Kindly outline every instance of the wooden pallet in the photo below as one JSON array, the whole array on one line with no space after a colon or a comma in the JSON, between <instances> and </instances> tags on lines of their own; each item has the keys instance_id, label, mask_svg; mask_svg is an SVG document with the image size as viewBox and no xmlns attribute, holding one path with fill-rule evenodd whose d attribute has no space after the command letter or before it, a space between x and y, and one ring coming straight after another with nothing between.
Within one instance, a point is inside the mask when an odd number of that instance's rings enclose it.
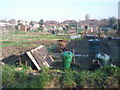
<instances>
[{"instance_id":1,"label":"wooden pallet","mask_svg":"<svg viewBox=\"0 0 120 90\"><path fill-rule=\"evenodd\" d=\"M26 53L32 62L36 67L38 70L41 70L41 66L45 66L49 67L52 63L54 61L52 57L51 56L50 54L49 56L47 49L46 50L45 46L41 45L40 46L36 48L31 50L32 51L26 52Z\"/></svg>"}]
</instances>

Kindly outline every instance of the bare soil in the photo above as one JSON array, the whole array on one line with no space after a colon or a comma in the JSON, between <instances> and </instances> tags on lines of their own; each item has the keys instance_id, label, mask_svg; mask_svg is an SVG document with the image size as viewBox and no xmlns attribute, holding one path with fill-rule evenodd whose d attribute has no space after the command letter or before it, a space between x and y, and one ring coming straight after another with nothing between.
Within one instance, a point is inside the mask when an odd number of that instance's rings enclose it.
<instances>
[{"instance_id":1,"label":"bare soil","mask_svg":"<svg viewBox=\"0 0 120 90\"><path fill-rule=\"evenodd\" d=\"M57 40L39 40L35 41L24 43L25 44L28 46L14 46L6 47L2 48L2 59L8 61L12 61L12 60L20 57L17 57L21 54L31 50L31 49L36 48L36 44L38 46L42 44L43 45L47 45L56 44L57 42ZM118 63L119 56L118 54L118 50L119 46L118 45L118 41L114 40L102 40L101 43L101 53L105 53L109 55L110 55L111 58L117 63ZM89 53L89 49L88 40L74 40L76 41L72 41L67 44L67 46L68 50L73 51L73 47L75 51L75 55L76 54L88 55ZM86 59L86 63L88 58L84 57L83 57L75 57L77 61L75 62L80 62L81 66ZM85 65L84 63L83 67Z\"/></svg>"},{"instance_id":2,"label":"bare soil","mask_svg":"<svg viewBox=\"0 0 120 90\"><path fill-rule=\"evenodd\" d=\"M36 48L37 46L44 45L50 45L54 43L57 43L57 40L40 40L31 42L23 43L23 44L28 46L13 46L5 47L0 50L2 52L1 55L2 60L4 63L13 64L18 58L19 60L19 56L24 53L31 50L32 49Z\"/></svg>"}]
</instances>

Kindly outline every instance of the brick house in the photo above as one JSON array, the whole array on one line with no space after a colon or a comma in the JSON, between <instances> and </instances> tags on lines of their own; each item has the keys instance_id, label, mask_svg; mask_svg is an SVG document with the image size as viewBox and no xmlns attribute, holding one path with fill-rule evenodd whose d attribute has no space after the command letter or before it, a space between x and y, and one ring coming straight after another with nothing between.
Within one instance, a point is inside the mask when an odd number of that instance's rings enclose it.
<instances>
[{"instance_id":1,"label":"brick house","mask_svg":"<svg viewBox=\"0 0 120 90\"><path fill-rule=\"evenodd\" d=\"M62 22L61 21L61 26L67 27L66 28L66 29L68 32L69 33L76 33L77 31L77 21L73 20L66 20Z\"/></svg>"},{"instance_id":2,"label":"brick house","mask_svg":"<svg viewBox=\"0 0 120 90\"><path fill-rule=\"evenodd\" d=\"M50 21L46 21L45 24L44 22L45 26L58 26L59 22L58 22L54 20Z\"/></svg>"},{"instance_id":3,"label":"brick house","mask_svg":"<svg viewBox=\"0 0 120 90\"><path fill-rule=\"evenodd\" d=\"M84 27L84 32L86 32L88 34L89 31L89 34L94 34L92 33L97 32L99 24L99 21L96 19L91 19L89 20L85 20L81 21L81 26Z\"/></svg>"},{"instance_id":4,"label":"brick house","mask_svg":"<svg viewBox=\"0 0 120 90\"><path fill-rule=\"evenodd\" d=\"M20 31L30 31L30 28L28 26L20 25L18 27Z\"/></svg>"}]
</instances>

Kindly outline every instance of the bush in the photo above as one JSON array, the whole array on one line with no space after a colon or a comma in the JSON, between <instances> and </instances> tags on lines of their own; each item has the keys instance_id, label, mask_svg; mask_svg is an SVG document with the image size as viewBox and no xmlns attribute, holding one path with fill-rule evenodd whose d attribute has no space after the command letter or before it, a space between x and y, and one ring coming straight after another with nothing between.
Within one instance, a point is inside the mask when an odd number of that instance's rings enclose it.
<instances>
[{"instance_id":1,"label":"bush","mask_svg":"<svg viewBox=\"0 0 120 90\"><path fill-rule=\"evenodd\" d=\"M99 74L90 72L91 71L83 71L79 73L79 79L80 77L79 82L80 80L79 85L81 85L83 87L91 87L89 88L97 87L101 87L100 84L101 84L103 80L102 77L101 79L102 75L99 76Z\"/></svg>"},{"instance_id":2,"label":"bush","mask_svg":"<svg viewBox=\"0 0 120 90\"><path fill-rule=\"evenodd\" d=\"M37 78L35 78L29 83L24 87L26 88L43 88L47 85L47 81L48 82L50 78L48 77L51 77L47 74L43 73L44 74L41 74L37 76L35 77Z\"/></svg>"},{"instance_id":3,"label":"bush","mask_svg":"<svg viewBox=\"0 0 120 90\"><path fill-rule=\"evenodd\" d=\"M41 73L38 73L40 74L33 76L35 75L27 75L26 79L25 76L22 80L22 82L20 82L20 81L15 84L14 87L17 88L42 88L47 87L47 85L51 80L52 77L48 74L49 70L47 67L43 66L42 65L42 69Z\"/></svg>"},{"instance_id":4,"label":"bush","mask_svg":"<svg viewBox=\"0 0 120 90\"><path fill-rule=\"evenodd\" d=\"M7 65L4 66L2 66L2 83L4 87L11 86L13 84L15 84L15 80L14 76L15 74L13 70L11 69L14 68Z\"/></svg>"},{"instance_id":5,"label":"bush","mask_svg":"<svg viewBox=\"0 0 120 90\"><path fill-rule=\"evenodd\" d=\"M99 70L101 71L107 75L110 76L117 77L117 79L120 75L120 67L116 67L108 66L105 66Z\"/></svg>"},{"instance_id":6,"label":"bush","mask_svg":"<svg viewBox=\"0 0 120 90\"><path fill-rule=\"evenodd\" d=\"M37 75L28 75L27 72L28 68L23 67L23 69L19 71L16 71L15 68L17 67L13 66L10 66L6 65L2 67L2 81L3 87L7 87L22 88L45 88L52 87L51 85L58 83L57 84L58 86L64 88L68 88L81 87L86 88L84 87L91 88L118 88L119 84L118 80L120 79L120 67L116 67L106 66L102 68L98 69L94 71L92 71L82 70L78 72L79 71L74 71L70 69L66 70L59 71L54 71L54 73L50 71L50 69L43 66L42 69L41 73L40 73ZM55 83L52 83L52 80L56 82Z\"/></svg>"},{"instance_id":7,"label":"bush","mask_svg":"<svg viewBox=\"0 0 120 90\"><path fill-rule=\"evenodd\" d=\"M80 80L79 85L81 85L83 87L93 87L95 83L94 82L93 78L92 77L92 73L89 71L83 71L79 72L79 79L80 77L79 82Z\"/></svg>"},{"instance_id":8,"label":"bush","mask_svg":"<svg viewBox=\"0 0 120 90\"><path fill-rule=\"evenodd\" d=\"M100 71L104 73L106 76L106 81L105 81L108 88L118 88L119 84L120 76L120 67L116 67L106 66L100 69Z\"/></svg>"},{"instance_id":9,"label":"bush","mask_svg":"<svg viewBox=\"0 0 120 90\"><path fill-rule=\"evenodd\" d=\"M59 47L58 49L58 44L53 44L49 46L49 50L52 52L58 51Z\"/></svg>"},{"instance_id":10,"label":"bush","mask_svg":"<svg viewBox=\"0 0 120 90\"><path fill-rule=\"evenodd\" d=\"M6 66L2 66L2 83L4 87L13 87L18 81L20 83L21 81L21 83L25 80L27 79L26 71L28 68L25 69L25 67L23 70L17 71L14 69L17 67L13 66L5 65Z\"/></svg>"},{"instance_id":11,"label":"bush","mask_svg":"<svg viewBox=\"0 0 120 90\"><path fill-rule=\"evenodd\" d=\"M67 88L72 88L76 86L75 81L74 72L71 70L65 70L64 74L61 78L63 79L61 80L64 87Z\"/></svg>"},{"instance_id":12,"label":"bush","mask_svg":"<svg viewBox=\"0 0 120 90\"><path fill-rule=\"evenodd\" d=\"M41 68L41 73L47 73L51 70L49 68L43 65Z\"/></svg>"},{"instance_id":13,"label":"bush","mask_svg":"<svg viewBox=\"0 0 120 90\"><path fill-rule=\"evenodd\" d=\"M106 74L101 71L97 70L96 71L92 73L92 77L94 84L94 88L106 88L107 87L106 82L107 76L105 75Z\"/></svg>"},{"instance_id":14,"label":"bush","mask_svg":"<svg viewBox=\"0 0 120 90\"><path fill-rule=\"evenodd\" d=\"M105 67L104 67L100 69L94 70L96 71L82 71L76 74L76 80L77 86L83 87L98 88L107 88L111 87L112 84L112 88L114 88L118 86L118 81L120 77L120 68L119 67L115 67L107 66Z\"/></svg>"}]
</instances>

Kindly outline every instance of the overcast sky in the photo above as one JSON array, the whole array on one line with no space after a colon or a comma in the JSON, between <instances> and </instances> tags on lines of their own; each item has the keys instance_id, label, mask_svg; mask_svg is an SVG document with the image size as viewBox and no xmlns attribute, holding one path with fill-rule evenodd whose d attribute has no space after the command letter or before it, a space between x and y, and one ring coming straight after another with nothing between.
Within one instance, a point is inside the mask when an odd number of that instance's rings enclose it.
<instances>
[{"instance_id":1,"label":"overcast sky","mask_svg":"<svg viewBox=\"0 0 120 90\"><path fill-rule=\"evenodd\" d=\"M91 19L99 19L106 18L114 16L114 17L118 17L118 1L120 0L0 0L0 19L18 19L16 20L20 19L29 21L33 20L38 21L41 19L48 20L53 20L62 21L70 19L79 20L84 20L85 14L89 14Z\"/></svg>"}]
</instances>

